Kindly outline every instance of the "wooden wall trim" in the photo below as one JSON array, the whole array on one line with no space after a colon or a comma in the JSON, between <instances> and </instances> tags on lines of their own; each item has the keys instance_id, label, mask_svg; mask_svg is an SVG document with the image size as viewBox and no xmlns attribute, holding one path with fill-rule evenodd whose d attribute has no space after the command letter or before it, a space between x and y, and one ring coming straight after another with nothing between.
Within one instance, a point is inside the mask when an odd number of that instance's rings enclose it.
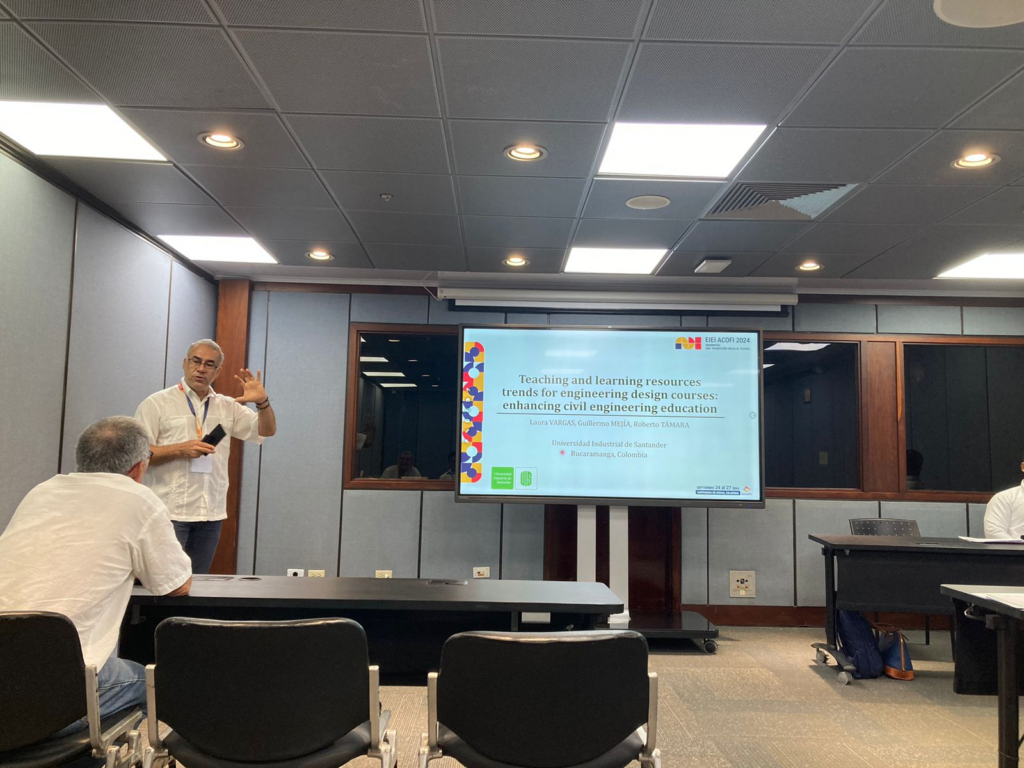
<instances>
[{"instance_id":1,"label":"wooden wall trim","mask_svg":"<svg viewBox=\"0 0 1024 768\"><path fill-rule=\"evenodd\" d=\"M249 310L251 283L248 279L221 280L218 285L218 302L216 339L224 353L224 361L216 388L219 393L234 397L242 395L241 387L234 376L242 368L246 367L249 329ZM243 441L232 438L228 469L227 516L222 528L220 541L211 568L212 573L235 574L237 570L239 498L242 476Z\"/></svg>"},{"instance_id":2,"label":"wooden wall trim","mask_svg":"<svg viewBox=\"0 0 1024 768\"><path fill-rule=\"evenodd\" d=\"M871 340L862 342L860 374L860 432L861 489L868 492L897 492L901 490L898 426L898 409L897 342Z\"/></svg>"}]
</instances>

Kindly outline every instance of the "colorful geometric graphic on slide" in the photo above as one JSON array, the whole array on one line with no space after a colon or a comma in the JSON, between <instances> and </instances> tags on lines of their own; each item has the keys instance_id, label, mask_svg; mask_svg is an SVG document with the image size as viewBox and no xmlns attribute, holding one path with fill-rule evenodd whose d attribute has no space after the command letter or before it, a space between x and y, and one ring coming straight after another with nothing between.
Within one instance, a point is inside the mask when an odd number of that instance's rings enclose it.
<instances>
[{"instance_id":1,"label":"colorful geometric graphic on slide","mask_svg":"<svg viewBox=\"0 0 1024 768\"><path fill-rule=\"evenodd\" d=\"M484 348L480 343L467 341L464 346L462 385L462 434L460 470L462 483L478 483L482 476L482 444L484 368Z\"/></svg>"}]
</instances>

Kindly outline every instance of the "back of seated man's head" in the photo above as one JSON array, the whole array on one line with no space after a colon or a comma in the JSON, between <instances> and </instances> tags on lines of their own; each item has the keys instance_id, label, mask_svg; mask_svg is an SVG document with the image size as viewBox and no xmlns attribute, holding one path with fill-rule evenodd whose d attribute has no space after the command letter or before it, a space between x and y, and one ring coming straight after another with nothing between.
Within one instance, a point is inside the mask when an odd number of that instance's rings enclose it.
<instances>
[{"instance_id":1,"label":"back of seated man's head","mask_svg":"<svg viewBox=\"0 0 1024 768\"><path fill-rule=\"evenodd\" d=\"M150 453L149 436L142 423L130 417L116 416L102 419L86 428L78 439L76 450L76 464L78 473L108 473L126 475L140 483L147 466Z\"/></svg>"}]
</instances>

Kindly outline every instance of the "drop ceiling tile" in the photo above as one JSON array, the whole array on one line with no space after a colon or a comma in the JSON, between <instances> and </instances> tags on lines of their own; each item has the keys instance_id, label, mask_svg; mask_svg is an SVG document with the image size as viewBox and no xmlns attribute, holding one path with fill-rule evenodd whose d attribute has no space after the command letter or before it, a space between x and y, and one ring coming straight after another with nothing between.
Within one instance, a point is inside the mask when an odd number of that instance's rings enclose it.
<instances>
[{"instance_id":1,"label":"drop ceiling tile","mask_svg":"<svg viewBox=\"0 0 1024 768\"><path fill-rule=\"evenodd\" d=\"M997 187L941 185L893 185L873 184L867 185L824 217L823 221L831 223L887 224L929 225L938 222L993 191Z\"/></svg>"},{"instance_id":2,"label":"drop ceiling tile","mask_svg":"<svg viewBox=\"0 0 1024 768\"><path fill-rule=\"evenodd\" d=\"M867 182L932 134L924 130L816 129L782 127L775 131L738 175L738 179L748 181L839 183Z\"/></svg>"},{"instance_id":3,"label":"drop ceiling tile","mask_svg":"<svg viewBox=\"0 0 1024 768\"><path fill-rule=\"evenodd\" d=\"M693 221L657 220L597 219L585 219L580 221L572 243L573 246L602 247L671 248L693 222Z\"/></svg>"},{"instance_id":4,"label":"drop ceiling tile","mask_svg":"<svg viewBox=\"0 0 1024 768\"><path fill-rule=\"evenodd\" d=\"M0 100L46 101L80 103L97 103L101 101L96 94L13 22L0 22Z\"/></svg>"},{"instance_id":5,"label":"drop ceiling tile","mask_svg":"<svg viewBox=\"0 0 1024 768\"><path fill-rule=\"evenodd\" d=\"M922 45L952 47L983 47L1024 48L1024 26L1017 24L1005 27L976 29L956 26L945 22L936 15L933 2L926 0L911 2L905 0L887 0L851 42L855 45Z\"/></svg>"},{"instance_id":6,"label":"drop ceiling tile","mask_svg":"<svg viewBox=\"0 0 1024 768\"><path fill-rule=\"evenodd\" d=\"M953 123L951 127L966 129L995 129L1024 130L1024 75L1018 74L981 101Z\"/></svg>"},{"instance_id":7,"label":"drop ceiling tile","mask_svg":"<svg viewBox=\"0 0 1024 768\"><path fill-rule=\"evenodd\" d=\"M162 0L158 2L139 2L135 0L106 0L86 2L79 0L7 0L7 5L15 15L24 20L130 21L216 24L216 20L201 0Z\"/></svg>"},{"instance_id":8,"label":"drop ceiling tile","mask_svg":"<svg viewBox=\"0 0 1024 768\"><path fill-rule=\"evenodd\" d=\"M47 22L31 22L27 24L110 102L120 106L154 106L200 108L267 108L265 100L221 29L191 26L170 26L147 24L102 24ZM173 77L168 74L168 64L173 62Z\"/></svg>"},{"instance_id":9,"label":"drop ceiling tile","mask_svg":"<svg viewBox=\"0 0 1024 768\"><path fill-rule=\"evenodd\" d=\"M404 213L394 213L371 211L354 211L348 215L361 241L367 243L415 244L430 245L462 245L462 239L457 216L450 216Z\"/></svg>"},{"instance_id":10,"label":"drop ceiling tile","mask_svg":"<svg viewBox=\"0 0 1024 768\"><path fill-rule=\"evenodd\" d=\"M785 121L786 126L889 127L939 128L1024 64L1024 52L976 50L869 48L846 48L803 98Z\"/></svg>"},{"instance_id":11,"label":"drop ceiling tile","mask_svg":"<svg viewBox=\"0 0 1024 768\"><path fill-rule=\"evenodd\" d=\"M748 275L773 254L769 251L765 252L730 252L726 253L712 252L693 252L676 250L656 274L660 276L679 276L700 278L707 277L740 277ZM695 268L703 261L707 259L724 259L729 258L732 262L722 273L705 275L694 273Z\"/></svg>"},{"instance_id":12,"label":"drop ceiling tile","mask_svg":"<svg viewBox=\"0 0 1024 768\"><path fill-rule=\"evenodd\" d=\"M308 164L276 114L269 112L218 112L147 109L122 109L122 114L161 149L165 155L177 163L230 166L255 166L273 168L309 168ZM201 134L216 131L230 134L242 140L244 145L241 149L228 151L212 148L197 139Z\"/></svg>"},{"instance_id":13,"label":"drop ceiling tile","mask_svg":"<svg viewBox=\"0 0 1024 768\"><path fill-rule=\"evenodd\" d=\"M267 30L236 30L236 34L283 112L295 112L381 115L440 116L427 36L422 36Z\"/></svg>"},{"instance_id":14,"label":"drop ceiling tile","mask_svg":"<svg viewBox=\"0 0 1024 768\"><path fill-rule=\"evenodd\" d=\"M345 210L377 210L387 212L429 213L434 214L453 214L457 213L452 177L447 175L381 173L338 171L323 171L322 175ZM389 194L393 197L386 202L380 194Z\"/></svg>"},{"instance_id":15,"label":"drop ceiling tile","mask_svg":"<svg viewBox=\"0 0 1024 768\"><path fill-rule=\"evenodd\" d=\"M495 217L487 216L462 216L468 246L528 248L554 248L563 249L567 246L575 220L564 218Z\"/></svg>"},{"instance_id":16,"label":"drop ceiling tile","mask_svg":"<svg viewBox=\"0 0 1024 768\"><path fill-rule=\"evenodd\" d=\"M645 6L644 0L589 0L585 2L550 2L546 0L508 0L498 3L481 2L477 0L430 0L430 9L436 31L441 34L466 34L545 37L621 38L632 39Z\"/></svg>"},{"instance_id":17,"label":"drop ceiling tile","mask_svg":"<svg viewBox=\"0 0 1024 768\"><path fill-rule=\"evenodd\" d=\"M587 218L639 219L643 220L658 219L691 220L699 217L729 185L718 182L688 181L668 181L648 179L619 179L597 178L592 184L583 214ZM626 202L631 198L642 195L656 195L666 197L672 202L663 208L651 210L638 210L627 207Z\"/></svg>"},{"instance_id":18,"label":"drop ceiling tile","mask_svg":"<svg viewBox=\"0 0 1024 768\"><path fill-rule=\"evenodd\" d=\"M878 255L911 236L919 228L912 225L888 225L831 223L814 225L786 246L784 250L792 253L857 254Z\"/></svg>"},{"instance_id":19,"label":"drop ceiling tile","mask_svg":"<svg viewBox=\"0 0 1024 768\"><path fill-rule=\"evenodd\" d=\"M573 177L588 177L597 160L597 156L606 127L604 123L572 123L454 120L449 123L452 140L454 165L458 174L477 175ZM547 150L547 155L538 161L527 162L511 160L504 153L505 149L520 144L539 145Z\"/></svg>"},{"instance_id":20,"label":"drop ceiling tile","mask_svg":"<svg viewBox=\"0 0 1024 768\"><path fill-rule=\"evenodd\" d=\"M456 118L478 118L524 120L606 121L610 115L619 81L622 76L630 46L626 43L589 41L447 37L438 37L437 44L443 85L449 116Z\"/></svg>"},{"instance_id":21,"label":"drop ceiling tile","mask_svg":"<svg viewBox=\"0 0 1024 768\"><path fill-rule=\"evenodd\" d=\"M325 2L321 0L289 0L285 2L254 2L250 0L216 0L228 24L240 26L255 26L400 32L426 32L426 27L421 2L417 0L389 0L385 2Z\"/></svg>"},{"instance_id":22,"label":"drop ceiling tile","mask_svg":"<svg viewBox=\"0 0 1024 768\"><path fill-rule=\"evenodd\" d=\"M555 274L559 272L566 252L565 248L523 248L501 247L467 247L469 270L477 272L503 272L516 274L531 273ZM524 267L515 267L504 264L503 260L513 255L519 255L527 259L530 263Z\"/></svg>"},{"instance_id":23,"label":"drop ceiling tile","mask_svg":"<svg viewBox=\"0 0 1024 768\"><path fill-rule=\"evenodd\" d=\"M147 203L119 203L114 206L131 221L153 236L168 235L248 236L247 234L222 208L215 206Z\"/></svg>"},{"instance_id":24,"label":"drop ceiling tile","mask_svg":"<svg viewBox=\"0 0 1024 768\"><path fill-rule=\"evenodd\" d=\"M318 169L355 170L415 173L450 173L441 120L395 118L307 115L285 115L286 120L293 128Z\"/></svg>"},{"instance_id":25,"label":"drop ceiling tile","mask_svg":"<svg viewBox=\"0 0 1024 768\"><path fill-rule=\"evenodd\" d=\"M312 170L207 166L191 165L184 168L224 206L253 207L294 207L327 208L335 205Z\"/></svg>"},{"instance_id":26,"label":"drop ceiling tile","mask_svg":"<svg viewBox=\"0 0 1024 768\"><path fill-rule=\"evenodd\" d=\"M260 240L261 244L276 258L280 264L294 266L351 268L373 268L372 264L359 244L351 242L333 242L329 240L305 239ZM314 249L324 249L335 257L329 262L314 261L306 255Z\"/></svg>"},{"instance_id":27,"label":"drop ceiling tile","mask_svg":"<svg viewBox=\"0 0 1024 768\"><path fill-rule=\"evenodd\" d=\"M944 223L969 224L983 224L1024 225L1024 187L1006 187L962 210Z\"/></svg>"},{"instance_id":28,"label":"drop ceiling tile","mask_svg":"<svg viewBox=\"0 0 1024 768\"><path fill-rule=\"evenodd\" d=\"M124 202L161 203L175 203L205 205L215 205L215 201L173 166L169 164L75 158L47 158L47 163L109 205Z\"/></svg>"},{"instance_id":29,"label":"drop ceiling tile","mask_svg":"<svg viewBox=\"0 0 1024 768\"><path fill-rule=\"evenodd\" d=\"M862 265L873 258L873 254L830 254L824 255L816 253L777 253L748 274L752 277L812 278L839 278ZM812 272L805 272L798 269L799 265L810 258L822 265L822 269Z\"/></svg>"},{"instance_id":30,"label":"drop ceiling tile","mask_svg":"<svg viewBox=\"0 0 1024 768\"><path fill-rule=\"evenodd\" d=\"M645 122L750 123L776 124L782 113L831 53L831 48L802 46L711 45L699 44L643 43L633 66L617 119L621 121Z\"/></svg>"},{"instance_id":31,"label":"drop ceiling tile","mask_svg":"<svg viewBox=\"0 0 1024 768\"><path fill-rule=\"evenodd\" d=\"M950 184L1000 186L1007 184L1024 174L1024 133L1019 132L974 130L970 131L946 130L939 133L909 154L878 179L876 183L889 184L923 184L946 185ZM953 168L950 164L962 155L978 151L988 151L1001 155L1001 162L986 167L966 170Z\"/></svg>"},{"instance_id":32,"label":"drop ceiling tile","mask_svg":"<svg viewBox=\"0 0 1024 768\"><path fill-rule=\"evenodd\" d=\"M719 0L660 0L655 7L645 33L645 39L699 41L786 43L837 43L843 40L873 1L869 0L789 0L785 3L766 3L749 0L723 3Z\"/></svg>"},{"instance_id":33,"label":"drop ceiling tile","mask_svg":"<svg viewBox=\"0 0 1024 768\"><path fill-rule=\"evenodd\" d=\"M355 242L356 238L345 218L338 209L242 207L232 207L227 210L236 219L256 238L272 240L301 240L311 238L339 242Z\"/></svg>"},{"instance_id":34,"label":"drop ceiling tile","mask_svg":"<svg viewBox=\"0 0 1024 768\"><path fill-rule=\"evenodd\" d=\"M370 243L366 247L375 266L379 269L401 269L439 271L466 271L466 257L462 246Z\"/></svg>"},{"instance_id":35,"label":"drop ceiling tile","mask_svg":"<svg viewBox=\"0 0 1024 768\"><path fill-rule=\"evenodd\" d=\"M459 176L457 180L462 213L474 215L556 217L576 217L588 181L584 179L571 179L524 177L480 176Z\"/></svg>"},{"instance_id":36,"label":"drop ceiling tile","mask_svg":"<svg viewBox=\"0 0 1024 768\"><path fill-rule=\"evenodd\" d=\"M810 225L792 222L736 222L700 221L687 234L678 248L683 251L722 252L728 251L751 252L777 251L802 232Z\"/></svg>"}]
</instances>

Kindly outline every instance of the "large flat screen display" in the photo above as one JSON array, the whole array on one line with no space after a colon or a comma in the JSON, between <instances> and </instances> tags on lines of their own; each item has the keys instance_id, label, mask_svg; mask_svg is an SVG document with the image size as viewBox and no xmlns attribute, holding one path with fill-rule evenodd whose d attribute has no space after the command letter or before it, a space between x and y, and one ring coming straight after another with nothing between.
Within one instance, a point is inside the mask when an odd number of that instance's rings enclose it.
<instances>
[{"instance_id":1,"label":"large flat screen display","mask_svg":"<svg viewBox=\"0 0 1024 768\"><path fill-rule=\"evenodd\" d=\"M761 340L759 331L636 330L464 326L461 330L460 472L456 500L716 506L760 508L764 506L762 441Z\"/></svg>"}]
</instances>

